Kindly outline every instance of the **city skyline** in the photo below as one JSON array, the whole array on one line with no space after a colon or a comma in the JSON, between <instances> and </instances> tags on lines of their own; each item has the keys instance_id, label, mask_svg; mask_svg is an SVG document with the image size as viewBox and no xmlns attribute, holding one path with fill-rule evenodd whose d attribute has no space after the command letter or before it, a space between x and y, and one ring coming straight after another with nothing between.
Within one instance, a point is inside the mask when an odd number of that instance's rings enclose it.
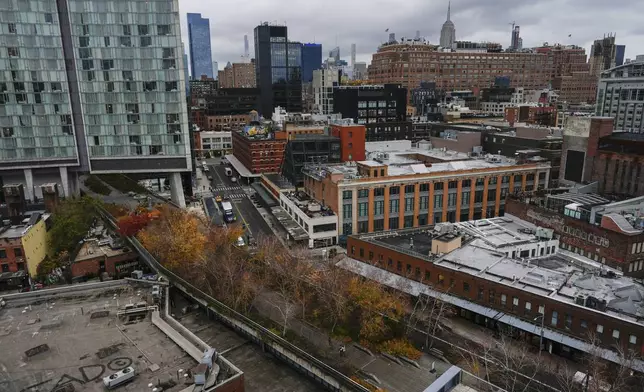
<instances>
[{"instance_id":1,"label":"city skyline","mask_svg":"<svg viewBox=\"0 0 644 392\"><path fill-rule=\"evenodd\" d=\"M378 13L371 16L364 11L370 9L360 2L338 4L345 12L338 14L332 12L334 4L312 5L305 10L288 0L278 11L266 0L256 0L234 7L218 9L216 13L197 0L180 0L181 14L189 12L200 12L211 21L211 39L214 50L212 54L213 60L223 64L239 60L244 53L243 40L244 34L252 35L253 28L262 21L286 23L291 39L303 42L313 42L322 44L324 53L339 45L344 59L348 61L352 42L357 46L356 61L369 63L379 44L387 40L388 36L386 29L400 37L414 37L417 30L432 43L438 44L448 5L448 0L430 3L409 1L402 5L391 0L383 0L381 8L388 8L387 12ZM616 2L629 6L629 13L620 12L624 8L615 3L573 0L567 4L559 4L549 0L543 0L533 4L520 4L505 0L490 4L481 4L472 0L456 0L451 3L451 18L456 26L456 40L489 41L500 42L505 49L510 45L512 21L521 26L521 35L524 47L538 46L545 42L577 45L585 48L588 55L593 41L610 32L616 33L618 45L626 45L626 58L634 58L638 54L644 54L644 30L638 27L637 15L644 11L644 5L620 0ZM187 30L182 18L182 30L187 41ZM328 30L328 20L333 20L334 30ZM362 15L363 22L356 23L357 15ZM586 23L589 19L603 23ZM251 41L250 54L255 53ZM318 16L314 19L310 18L311 13ZM245 15L241 21L239 15Z\"/></svg>"}]
</instances>

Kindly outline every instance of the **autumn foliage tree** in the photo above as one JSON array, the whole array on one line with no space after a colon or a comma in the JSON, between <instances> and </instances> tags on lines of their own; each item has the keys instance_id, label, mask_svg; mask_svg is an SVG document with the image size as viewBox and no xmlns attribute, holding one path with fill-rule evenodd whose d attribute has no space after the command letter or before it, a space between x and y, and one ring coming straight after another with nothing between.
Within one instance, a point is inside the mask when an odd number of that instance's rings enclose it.
<instances>
[{"instance_id":1,"label":"autumn foliage tree","mask_svg":"<svg viewBox=\"0 0 644 392\"><path fill-rule=\"evenodd\" d=\"M123 236L127 237L136 235L141 230L146 227L151 220L151 216L148 214L131 214L119 218L117 223L118 227L118 233Z\"/></svg>"},{"instance_id":2,"label":"autumn foliage tree","mask_svg":"<svg viewBox=\"0 0 644 392\"><path fill-rule=\"evenodd\" d=\"M146 249L168 268L176 268L188 264L192 264L204 258L204 251L206 246L207 238L201 227L199 219L195 216L185 211L163 207L159 219L154 220L136 235Z\"/></svg>"}]
</instances>

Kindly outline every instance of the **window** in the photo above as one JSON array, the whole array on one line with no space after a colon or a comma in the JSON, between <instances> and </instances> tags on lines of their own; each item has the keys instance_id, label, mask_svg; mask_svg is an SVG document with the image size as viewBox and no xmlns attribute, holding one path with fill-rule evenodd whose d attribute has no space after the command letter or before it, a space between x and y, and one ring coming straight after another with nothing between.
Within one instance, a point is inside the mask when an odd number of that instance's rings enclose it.
<instances>
[{"instance_id":1,"label":"window","mask_svg":"<svg viewBox=\"0 0 644 392\"><path fill-rule=\"evenodd\" d=\"M435 191L439 190L443 190L443 182L435 182L434 185L434 189Z\"/></svg>"},{"instance_id":2,"label":"window","mask_svg":"<svg viewBox=\"0 0 644 392\"><path fill-rule=\"evenodd\" d=\"M17 33L16 28L16 24L14 23L9 23L8 26L9 33L14 34L16 34Z\"/></svg>"},{"instance_id":3,"label":"window","mask_svg":"<svg viewBox=\"0 0 644 392\"><path fill-rule=\"evenodd\" d=\"M580 327L587 330L588 326L586 321L582 319L580 322Z\"/></svg>"},{"instance_id":4,"label":"window","mask_svg":"<svg viewBox=\"0 0 644 392\"><path fill-rule=\"evenodd\" d=\"M345 204L347 205L343 205L343 219L347 220L352 218L352 205L350 204Z\"/></svg>"},{"instance_id":5,"label":"window","mask_svg":"<svg viewBox=\"0 0 644 392\"><path fill-rule=\"evenodd\" d=\"M410 193L414 193L415 189L414 185L406 185L405 188L405 193L408 194Z\"/></svg>"},{"instance_id":6,"label":"window","mask_svg":"<svg viewBox=\"0 0 644 392\"><path fill-rule=\"evenodd\" d=\"M470 290L470 286L468 282L463 282L463 291L465 292L469 292Z\"/></svg>"},{"instance_id":7,"label":"window","mask_svg":"<svg viewBox=\"0 0 644 392\"><path fill-rule=\"evenodd\" d=\"M545 307L544 305L540 305L538 309L538 313L542 315L546 314L545 313Z\"/></svg>"},{"instance_id":8,"label":"window","mask_svg":"<svg viewBox=\"0 0 644 392\"><path fill-rule=\"evenodd\" d=\"M429 281L431 276L431 275L430 271L426 270L425 271L425 275L424 279L425 281Z\"/></svg>"},{"instance_id":9,"label":"window","mask_svg":"<svg viewBox=\"0 0 644 392\"><path fill-rule=\"evenodd\" d=\"M368 216L368 203L364 202L366 203L358 203L358 210L359 214L358 215L359 217L363 217Z\"/></svg>"},{"instance_id":10,"label":"window","mask_svg":"<svg viewBox=\"0 0 644 392\"><path fill-rule=\"evenodd\" d=\"M152 37L146 36L142 37L140 37L140 46L143 47L147 47L151 46L152 42Z\"/></svg>"},{"instance_id":11,"label":"window","mask_svg":"<svg viewBox=\"0 0 644 392\"><path fill-rule=\"evenodd\" d=\"M89 37L83 36L81 37L79 37L79 45L81 48L88 47L89 47L89 41L90 43Z\"/></svg>"},{"instance_id":12,"label":"window","mask_svg":"<svg viewBox=\"0 0 644 392\"><path fill-rule=\"evenodd\" d=\"M484 290L482 286L479 286L478 290L477 297L478 300L482 300L484 295Z\"/></svg>"},{"instance_id":13,"label":"window","mask_svg":"<svg viewBox=\"0 0 644 392\"><path fill-rule=\"evenodd\" d=\"M401 272L402 270L402 265L401 261L397 261L397 271Z\"/></svg>"},{"instance_id":14,"label":"window","mask_svg":"<svg viewBox=\"0 0 644 392\"><path fill-rule=\"evenodd\" d=\"M391 195L395 195L399 194L400 190L399 186L389 187L389 194Z\"/></svg>"},{"instance_id":15,"label":"window","mask_svg":"<svg viewBox=\"0 0 644 392\"><path fill-rule=\"evenodd\" d=\"M506 305L507 300L507 296L505 294L501 294L501 306L505 307Z\"/></svg>"},{"instance_id":16,"label":"window","mask_svg":"<svg viewBox=\"0 0 644 392\"><path fill-rule=\"evenodd\" d=\"M374 197L379 197L384 196L384 188L375 188L374 191Z\"/></svg>"},{"instance_id":17,"label":"window","mask_svg":"<svg viewBox=\"0 0 644 392\"><path fill-rule=\"evenodd\" d=\"M169 25L158 25L157 27L158 35L163 36L170 35L171 33L171 26Z\"/></svg>"},{"instance_id":18,"label":"window","mask_svg":"<svg viewBox=\"0 0 644 392\"><path fill-rule=\"evenodd\" d=\"M422 210L426 210L428 209L429 197L427 196L421 196L419 200L419 209Z\"/></svg>"},{"instance_id":19,"label":"window","mask_svg":"<svg viewBox=\"0 0 644 392\"><path fill-rule=\"evenodd\" d=\"M464 206L468 206L470 203L470 191L465 191L461 193L462 201L462 205Z\"/></svg>"},{"instance_id":20,"label":"window","mask_svg":"<svg viewBox=\"0 0 644 392\"><path fill-rule=\"evenodd\" d=\"M380 215L384 214L384 201L375 201L374 204L374 215Z\"/></svg>"},{"instance_id":21,"label":"window","mask_svg":"<svg viewBox=\"0 0 644 392\"><path fill-rule=\"evenodd\" d=\"M352 191L348 190L349 191L343 191L343 198L344 200L348 200L352 199Z\"/></svg>"},{"instance_id":22,"label":"window","mask_svg":"<svg viewBox=\"0 0 644 392\"><path fill-rule=\"evenodd\" d=\"M565 328L568 330L570 330L572 326L572 315L568 314L565 314Z\"/></svg>"},{"instance_id":23,"label":"window","mask_svg":"<svg viewBox=\"0 0 644 392\"><path fill-rule=\"evenodd\" d=\"M612 333L612 337L616 339L619 339L620 335L620 331L617 329L613 329Z\"/></svg>"},{"instance_id":24,"label":"window","mask_svg":"<svg viewBox=\"0 0 644 392\"><path fill-rule=\"evenodd\" d=\"M358 190L358 198L368 198L368 193L370 192L366 189L360 189L362 190Z\"/></svg>"},{"instance_id":25,"label":"window","mask_svg":"<svg viewBox=\"0 0 644 392\"><path fill-rule=\"evenodd\" d=\"M552 311L551 324L552 326L556 327L558 323L558 312L556 311Z\"/></svg>"},{"instance_id":26,"label":"window","mask_svg":"<svg viewBox=\"0 0 644 392\"><path fill-rule=\"evenodd\" d=\"M488 297L489 303L494 304L495 302L495 291L491 289L488 292Z\"/></svg>"},{"instance_id":27,"label":"window","mask_svg":"<svg viewBox=\"0 0 644 392\"><path fill-rule=\"evenodd\" d=\"M398 213L399 211L399 200L397 199L393 199L391 200L390 201L390 213Z\"/></svg>"},{"instance_id":28,"label":"window","mask_svg":"<svg viewBox=\"0 0 644 392\"><path fill-rule=\"evenodd\" d=\"M438 276L438 284L440 285L444 285L444 275L440 274Z\"/></svg>"},{"instance_id":29,"label":"window","mask_svg":"<svg viewBox=\"0 0 644 392\"><path fill-rule=\"evenodd\" d=\"M16 47L9 47L7 48L8 56L11 57L19 57L19 49Z\"/></svg>"},{"instance_id":30,"label":"window","mask_svg":"<svg viewBox=\"0 0 644 392\"><path fill-rule=\"evenodd\" d=\"M362 248L360 248L359 253L360 257L364 257L364 249Z\"/></svg>"},{"instance_id":31,"label":"window","mask_svg":"<svg viewBox=\"0 0 644 392\"><path fill-rule=\"evenodd\" d=\"M15 257L22 257L23 255L22 249L20 248L14 248L14 253Z\"/></svg>"},{"instance_id":32,"label":"window","mask_svg":"<svg viewBox=\"0 0 644 392\"><path fill-rule=\"evenodd\" d=\"M519 303L519 298L515 296L513 298L513 308L514 308L518 307Z\"/></svg>"},{"instance_id":33,"label":"window","mask_svg":"<svg viewBox=\"0 0 644 392\"><path fill-rule=\"evenodd\" d=\"M369 251L369 260L373 260L373 255L374 257L373 251Z\"/></svg>"},{"instance_id":34,"label":"window","mask_svg":"<svg viewBox=\"0 0 644 392\"><path fill-rule=\"evenodd\" d=\"M525 305L525 313L528 314L531 312L531 302L527 302L526 300Z\"/></svg>"},{"instance_id":35,"label":"window","mask_svg":"<svg viewBox=\"0 0 644 392\"><path fill-rule=\"evenodd\" d=\"M629 338L629 343L634 345L637 344L637 337L634 335L630 335Z\"/></svg>"},{"instance_id":36,"label":"window","mask_svg":"<svg viewBox=\"0 0 644 392\"><path fill-rule=\"evenodd\" d=\"M442 208L443 200L443 195L435 195L434 198L434 208Z\"/></svg>"},{"instance_id":37,"label":"window","mask_svg":"<svg viewBox=\"0 0 644 392\"><path fill-rule=\"evenodd\" d=\"M429 192L429 184L420 184L420 190L418 191L423 192Z\"/></svg>"},{"instance_id":38,"label":"window","mask_svg":"<svg viewBox=\"0 0 644 392\"><path fill-rule=\"evenodd\" d=\"M53 14L49 13L45 13L44 16L45 22L48 23L53 23Z\"/></svg>"},{"instance_id":39,"label":"window","mask_svg":"<svg viewBox=\"0 0 644 392\"><path fill-rule=\"evenodd\" d=\"M414 198L412 197L406 197L405 200L405 212L412 212L414 209Z\"/></svg>"},{"instance_id":40,"label":"window","mask_svg":"<svg viewBox=\"0 0 644 392\"><path fill-rule=\"evenodd\" d=\"M4 259L7 258L6 250L2 249L0 249L0 259Z\"/></svg>"}]
</instances>

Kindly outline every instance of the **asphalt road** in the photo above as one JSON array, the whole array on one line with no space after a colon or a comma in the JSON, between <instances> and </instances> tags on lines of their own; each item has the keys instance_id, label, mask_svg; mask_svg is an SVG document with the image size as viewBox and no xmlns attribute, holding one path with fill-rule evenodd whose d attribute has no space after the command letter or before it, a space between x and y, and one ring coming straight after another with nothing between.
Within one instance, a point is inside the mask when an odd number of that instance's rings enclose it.
<instances>
[{"instance_id":1,"label":"asphalt road","mask_svg":"<svg viewBox=\"0 0 644 392\"><path fill-rule=\"evenodd\" d=\"M252 203L250 199L244 198L245 199L235 200L233 203L236 214L241 217L242 222L246 225L249 230L256 239L262 236L271 236L275 234L273 232L262 216Z\"/></svg>"}]
</instances>

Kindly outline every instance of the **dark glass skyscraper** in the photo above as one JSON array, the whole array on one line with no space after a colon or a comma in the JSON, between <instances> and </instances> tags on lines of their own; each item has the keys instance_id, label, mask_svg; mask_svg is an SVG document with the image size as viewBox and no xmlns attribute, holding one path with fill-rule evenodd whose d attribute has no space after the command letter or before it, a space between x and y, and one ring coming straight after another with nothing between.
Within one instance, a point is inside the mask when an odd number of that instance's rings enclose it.
<instances>
[{"instance_id":1,"label":"dark glass skyscraper","mask_svg":"<svg viewBox=\"0 0 644 392\"><path fill-rule=\"evenodd\" d=\"M290 112L302 112L302 44L298 42L288 42L286 26L277 26L264 23L256 27L254 31L257 87L260 88L260 113L265 117L270 117L275 107L281 107Z\"/></svg>"},{"instance_id":2,"label":"dark glass skyscraper","mask_svg":"<svg viewBox=\"0 0 644 392\"><path fill-rule=\"evenodd\" d=\"M322 45L313 43L307 43L302 45L302 78L303 82L307 83L312 82L313 78L313 71L321 68L322 62Z\"/></svg>"},{"instance_id":3,"label":"dark glass skyscraper","mask_svg":"<svg viewBox=\"0 0 644 392\"><path fill-rule=\"evenodd\" d=\"M210 78L214 78L213 74L209 20L208 18L202 18L200 13L187 13L189 40L190 69L191 79L200 79L203 74Z\"/></svg>"}]
</instances>

